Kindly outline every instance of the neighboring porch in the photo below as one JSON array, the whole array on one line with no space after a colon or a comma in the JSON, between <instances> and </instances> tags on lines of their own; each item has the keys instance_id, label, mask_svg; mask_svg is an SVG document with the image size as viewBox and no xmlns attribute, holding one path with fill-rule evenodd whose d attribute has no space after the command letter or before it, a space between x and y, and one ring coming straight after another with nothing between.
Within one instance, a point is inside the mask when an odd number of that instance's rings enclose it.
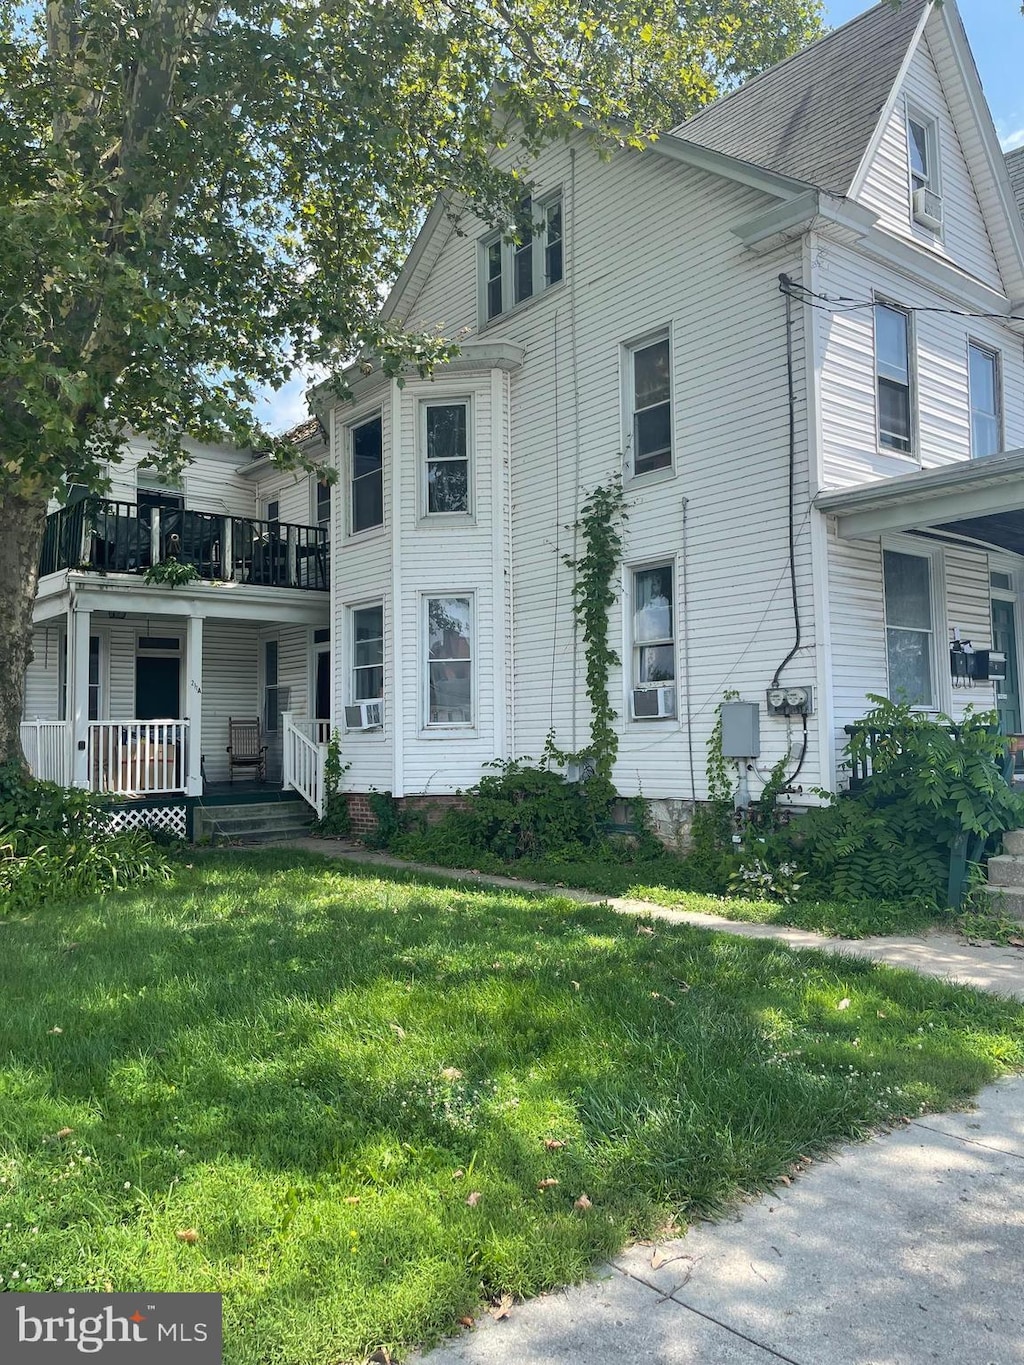
<instances>
[{"instance_id":1,"label":"neighboring porch","mask_svg":"<svg viewBox=\"0 0 1024 1365\"><path fill-rule=\"evenodd\" d=\"M301 590L274 589L272 612L264 588L238 584L195 584L173 590L124 584L79 573L60 591L39 595L33 662L28 669L22 743L31 771L40 778L128 798L172 794L198 797L222 787L229 792L280 790L285 781L285 717L289 715L316 752L329 725L330 653L327 598ZM255 732L263 763L232 766L231 721L242 721Z\"/></svg>"}]
</instances>

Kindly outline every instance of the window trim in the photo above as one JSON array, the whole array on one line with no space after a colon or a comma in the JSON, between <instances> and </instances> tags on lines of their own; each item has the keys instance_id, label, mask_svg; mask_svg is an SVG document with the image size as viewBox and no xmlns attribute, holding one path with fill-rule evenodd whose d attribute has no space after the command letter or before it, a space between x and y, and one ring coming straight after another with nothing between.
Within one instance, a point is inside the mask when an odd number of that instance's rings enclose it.
<instances>
[{"instance_id":1,"label":"window trim","mask_svg":"<svg viewBox=\"0 0 1024 1365\"><path fill-rule=\"evenodd\" d=\"M447 396L435 394L419 400L417 414L417 451L419 515L421 520L430 524L464 523L475 519L475 450L474 431L475 417L473 400L470 394L461 392ZM462 405L466 410L467 505L465 511L430 512L429 507L429 490L427 448L427 410L431 407L457 406Z\"/></svg>"},{"instance_id":2,"label":"window trim","mask_svg":"<svg viewBox=\"0 0 1024 1365\"><path fill-rule=\"evenodd\" d=\"M420 686L422 702L420 731L422 737L433 736L454 738L460 735L475 736L478 730L479 703L478 692L478 649L477 592L471 589L434 589L420 593L421 673ZM468 598L470 613L470 720L461 722L448 721L442 722L430 722L430 689L429 602L443 598Z\"/></svg>"},{"instance_id":3,"label":"window trim","mask_svg":"<svg viewBox=\"0 0 1024 1365\"><path fill-rule=\"evenodd\" d=\"M625 464L625 476L627 480L653 481L673 477L676 473L676 454L677 450L675 368L672 324L669 322L621 345L620 353L623 457ZM638 352L656 344L661 341L667 341L669 349L669 458L668 463L636 473L636 455L633 439L635 414L634 403L635 391L634 356Z\"/></svg>"},{"instance_id":4,"label":"window trim","mask_svg":"<svg viewBox=\"0 0 1024 1365\"><path fill-rule=\"evenodd\" d=\"M1002 353L1000 349L982 342L968 334L967 341L967 377L970 454L972 459L987 458L975 452L974 425L974 413L975 409L971 381L971 352L976 351L987 356L993 361L994 375L994 390L996 407L995 416L997 427L997 443L996 450L988 454L999 454L1005 450L1005 412Z\"/></svg>"},{"instance_id":5,"label":"window trim","mask_svg":"<svg viewBox=\"0 0 1024 1365\"><path fill-rule=\"evenodd\" d=\"M109 630L102 628L97 628L91 624L89 637L91 654L92 641L97 639L97 718L87 714L87 724L105 723L109 718L111 648ZM67 722L67 631L63 630L59 633L57 693L57 719ZM94 684L90 682L87 687L90 693Z\"/></svg>"},{"instance_id":6,"label":"window trim","mask_svg":"<svg viewBox=\"0 0 1024 1365\"><path fill-rule=\"evenodd\" d=\"M282 727L279 723L273 730L268 724L268 694L271 689L267 675L267 647L271 644L276 645L276 681L272 686L277 695L277 717L279 718L288 707L282 708L280 704L280 693L283 687L281 680L281 640L279 632L272 632L261 636L259 644L260 719L263 736L271 744L282 736Z\"/></svg>"},{"instance_id":7,"label":"window trim","mask_svg":"<svg viewBox=\"0 0 1024 1365\"><path fill-rule=\"evenodd\" d=\"M385 465L385 453L386 437L383 406L378 405L345 425L345 481L347 493L346 506L346 539L351 540L382 534L387 522ZM379 421L381 426L381 521L358 530L354 529L355 500L353 495L354 477L354 432L374 421Z\"/></svg>"},{"instance_id":8,"label":"window trim","mask_svg":"<svg viewBox=\"0 0 1024 1365\"><path fill-rule=\"evenodd\" d=\"M681 639L678 586L679 582L678 558L675 554L641 560L625 565L627 572L623 606L624 646L622 657L628 660L628 666L624 668L624 716L628 724L648 727L654 724L680 726L680 649ZM671 639L674 673L671 685L675 688L676 714L672 716L639 718L632 716L632 694L634 690L651 690L668 684L643 684L638 679L638 651L640 647L635 637L636 578L639 574L665 568L670 570L672 577L672 599L670 605Z\"/></svg>"},{"instance_id":9,"label":"window trim","mask_svg":"<svg viewBox=\"0 0 1024 1365\"><path fill-rule=\"evenodd\" d=\"M925 559L929 565L929 583L931 618L931 662L933 682L933 697L930 705L912 705L911 710L925 714L948 713L952 705L952 686L947 653L948 648L946 623L948 618L945 588L945 557L941 546L923 546L914 539L896 536L884 536L880 538L879 563L881 587L882 645L885 662L885 695L891 698L888 638L888 618L884 555L888 552Z\"/></svg>"},{"instance_id":10,"label":"window trim","mask_svg":"<svg viewBox=\"0 0 1024 1365\"><path fill-rule=\"evenodd\" d=\"M920 107L908 101L905 106L905 126L908 156L908 172L911 196L911 208L914 191L919 188L926 188L942 198L941 154L940 149L939 127L937 118ZM922 185L916 185L911 153L913 142L911 131L912 122L922 128L925 133L926 143L927 174Z\"/></svg>"},{"instance_id":11,"label":"window trim","mask_svg":"<svg viewBox=\"0 0 1024 1365\"><path fill-rule=\"evenodd\" d=\"M876 446L879 455L911 461L917 465L921 464L918 414L917 343L914 311L910 307L896 302L887 296L875 293L872 311L872 359ZM879 396L879 384L882 377L879 370L877 311L879 307L903 314L907 322L907 364L908 380L910 449L905 451L883 444L881 428L881 406Z\"/></svg>"},{"instance_id":12,"label":"window trim","mask_svg":"<svg viewBox=\"0 0 1024 1365\"><path fill-rule=\"evenodd\" d=\"M328 482L324 476L326 472L326 466L321 466L310 473L310 524L326 531L330 535L336 484ZM319 492L321 485L326 485L328 492L328 515L326 521L320 521L319 516L320 499Z\"/></svg>"},{"instance_id":13,"label":"window trim","mask_svg":"<svg viewBox=\"0 0 1024 1365\"><path fill-rule=\"evenodd\" d=\"M542 220L541 230L533 233L531 270L532 288L530 295L515 301L515 257L522 246L510 234L510 229L494 229L479 239L477 263L479 331L528 306L566 281L566 225L565 202L562 185L558 185L542 194L529 196L534 224ZM561 203L562 272L559 279L549 283L547 279L548 215L555 203ZM498 242L501 247L501 263L500 278L502 307L492 315L488 307L489 261L490 250Z\"/></svg>"}]
</instances>

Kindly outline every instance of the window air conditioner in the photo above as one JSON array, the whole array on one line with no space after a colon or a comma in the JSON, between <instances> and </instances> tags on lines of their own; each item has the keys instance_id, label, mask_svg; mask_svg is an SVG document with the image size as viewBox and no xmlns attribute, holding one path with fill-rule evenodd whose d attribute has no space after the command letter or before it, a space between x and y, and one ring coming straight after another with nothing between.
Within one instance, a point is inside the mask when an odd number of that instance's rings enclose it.
<instances>
[{"instance_id":1,"label":"window air conditioner","mask_svg":"<svg viewBox=\"0 0 1024 1365\"><path fill-rule=\"evenodd\" d=\"M366 701L345 706L345 725L347 730L366 730L381 727L383 722L383 701Z\"/></svg>"},{"instance_id":2,"label":"window air conditioner","mask_svg":"<svg viewBox=\"0 0 1024 1365\"><path fill-rule=\"evenodd\" d=\"M935 231L941 230L943 223L943 205L941 196L925 186L913 191L913 217L916 222Z\"/></svg>"},{"instance_id":3,"label":"window air conditioner","mask_svg":"<svg viewBox=\"0 0 1024 1365\"><path fill-rule=\"evenodd\" d=\"M676 693L674 685L663 685L658 687L636 688L632 690L632 719L646 719L676 717Z\"/></svg>"}]
</instances>

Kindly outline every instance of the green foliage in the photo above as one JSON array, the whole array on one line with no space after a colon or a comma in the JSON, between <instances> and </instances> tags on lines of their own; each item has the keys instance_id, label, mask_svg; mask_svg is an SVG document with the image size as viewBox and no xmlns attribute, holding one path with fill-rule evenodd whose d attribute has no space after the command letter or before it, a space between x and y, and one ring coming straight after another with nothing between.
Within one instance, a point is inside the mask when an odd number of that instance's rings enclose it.
<instances>
[{"instance_id":1,"label":"green foliage","mask_svg":"<svg viewBox=\"0 0 1024 1365\"><path fill-rule=\"evenodd\" d=\"M15 765L0 766L0 912L27 912L68 897L119 889L138 882L168 877L167 861L146 831L111 834L108 829L108 812L99 797L85 791L33 780Z\"/></svg>"},{"instance_id":2,"label":"green foliage","mask_svg":"<svg viewBox=\"0 0 1024 1365\"><path fill-rule=\"evenodd\" d=\"M765 898L782 902L787 905L798 899L801 885L807 874L799 870L793 861L784 861L774 864L763 858L754 858L743 861L729 879L730 893L752 899Z\"/></svg>"},{"instance_id":3,"label":"green foliage","mask_svg":"<svg viewBox=\"0 0 1024 1365\"><path fill-rule=\"evenodd\" d=\"M341 789L342 780L351 765L342 762L340 748L340 732L334 728L328 741L324 770L324 813L316 827L318 833L331 837L343 837L351 833L351 821L347 796Z\"/></svg>"},{"instance_id":4,"label":"green foliage","mask_svg":"<svg viewBox=\"0 0 1024 1365\"><path fill-rule=\"evenodd\" d=\"M614 583L622 555L622 523L626 518L621 475L615 475L606 486L598 485L583 504L577 527L583 548L577 557L565 556L564 561L574 572L574 614L583 637L586 663L586 690L591 708L590 751L598 775L609 787L618 747L618 735L614 725L617 715L611 703L609 692L609 672L621 661L610 643L609 611L616 599Z\"/></svg>"},{"instance_id":5,"label":"green foliage","mask_svg":"<svg viewBox=\"0 0 1024 1365\"><path fill-rule=\"evenodd\" d=\"M498 760L490 765L498 771L485 777L466 794L467 808L450 810L436 827L399 841L397 847L408 855L441 861L451 865L478 865L483 854L502 861L541 856L576 856L601 845L608 806L604 780L598 777L570 783L549 765L536 766L524 760Z\"/></svg>"},{"instance_id":6,"label":"green foliage","mask_svg":"<svg viewBox=\"0 0 1024 1365\"><path fill-rule=\"evenodd\" d=\"M365 1360L383 1345L400 1360L501 1294L529 1295L580 1279L632 1238L713 1215L779 1180L801 1154L813 1157L899 1117L963 1106L983 1083L1024 1064L1024 1005L865 963L648 922L556 897L519 894L275 850L214 852L177 864L173 883L67 906L4 927L0 974L4 1037L0 1081L4 1102L4 1272L32 1291L101 1291L105 1284L223 1292L226 1360L233 1365L318 1365ZM572 1207L585 1191L593 1207Z\"/></svg>"},{"instance_id":7,"label":"green foliage","mask_svg":"<svg viewBox=\"0 0 1024 1365\"><path fill-rule=\"evenodd\" d=\"M780 842L808 873L807 888L812 893L887 900L906 898L944 906L951 851L972 837L979 856L990 837L1024 822L1024 800L1013 792L1003 776L1004 740L999 736L994 714L969 712L955 725L946 716L928 717L880 697L871 697L876 704L850 738L847 749L851 761L862 764L870 758L872 774L858 792L830 798L830 804L809 812L791 824Z\"/></svg>"},{"instance_id":8,"label":"green foliage","mask_svg":"<svg viewBox=\"0 0 1024 1365\"><path fill-rule=\"evenodd\" d=\"M148 585L165 585L171 588L188 584L200 578L199 572L193 565L181 562L172 556L150 566L143 577Z\"/></svg>"},{"instance_id":9,"label":"green foliage","mask_svg":"<svg viewBox=\"0 0 1024 1365\"><path fill-rule=\"evenodd\" d=\"M395 846L397 842L407 831L409 822L390 791L371 790L367 797L368 806L376 822L374 830L363 839L366 844L370 848L389 849Z\"/></svg>"}]
</instances>

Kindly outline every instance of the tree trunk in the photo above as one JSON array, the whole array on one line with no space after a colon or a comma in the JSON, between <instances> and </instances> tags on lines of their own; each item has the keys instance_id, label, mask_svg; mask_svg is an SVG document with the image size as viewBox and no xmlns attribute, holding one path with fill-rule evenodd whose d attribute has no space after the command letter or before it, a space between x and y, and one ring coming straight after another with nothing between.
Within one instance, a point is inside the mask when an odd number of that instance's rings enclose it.
<instances>
[{"instance_id":1,"label":"tree trunk","mask_svg":"<svg viewBox=\"0 0 1024 1365\"><path fill-rule=\"evenodd\" d=\"M39 559L46 522L47 500L45 493L26 496L9 493L0 496L0 766L10 762L25 766L20 739L20 724L23 713L26 669L32 657L32 614L37 585Z\"/></svg>"}]
</instances>

